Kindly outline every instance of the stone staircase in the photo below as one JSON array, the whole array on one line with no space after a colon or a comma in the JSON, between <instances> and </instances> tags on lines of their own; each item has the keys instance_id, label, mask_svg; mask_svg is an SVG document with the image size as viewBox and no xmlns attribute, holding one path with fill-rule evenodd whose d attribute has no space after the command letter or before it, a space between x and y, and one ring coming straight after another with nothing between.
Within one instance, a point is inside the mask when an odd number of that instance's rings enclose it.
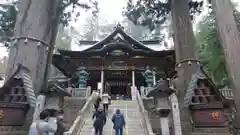
<instances>
[{"instance_id":1,"label":"stone staircase","mask_svg":"<svg viewBox=\"0 0 240 135\"><path fill-rule=\"evenodd\" d=\"M124 135L147 135L146 130L144 126L143 122L141 118L141 113L139 110L139 108L138 101L127 101L117 100L113 100L111 106L110 104L109 109L107 117L107 122L105 126L104 125L103 135L114 135L113 125L111 119L111 118L114 113L116 109L120 109L122 113L123 113L125 117L126 125L124 131ZM91 135L93 130L93 126L92 113L90 113L86 119L84 123L82 128L79 130L77 134L80 135Z\"/></svg>"}]
</instances>

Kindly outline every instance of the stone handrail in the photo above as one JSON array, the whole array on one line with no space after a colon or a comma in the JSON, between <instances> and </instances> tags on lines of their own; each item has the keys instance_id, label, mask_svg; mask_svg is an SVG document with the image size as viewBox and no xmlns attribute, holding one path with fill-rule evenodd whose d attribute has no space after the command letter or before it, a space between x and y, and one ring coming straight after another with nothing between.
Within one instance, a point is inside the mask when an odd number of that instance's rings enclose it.
<instances>
[{"instance_id":1,"label":"stone handrail","mask_svg":"<svg viewBox=\"0 0 240 135\"><path fill-rule=\"evenodd\" d=\"M140 94L139 93L138 91L137 93L137 99L140 111L142 115L142 120L144 125L147 132L147 135L155 135L155 133L153 133L152 127L150 123L150 121L148 117L148 113L146 109L144 107L143 101Z\"/></svg>"},{"instance_id":2,"label":"stone handrail","mask_svg":"<svg viewBox=\"0 0 240 135\"><path fill-rule=\"evenodd\" d=\"M91 112L92 103L93 95L91 95L87 100L83 107L78 113L78 115L72 125L70 129L68 130L70 131L64 132L64 135L77 135L79 131L82 127L86 119L86 118Z\"/></svg>"}]
</instances>

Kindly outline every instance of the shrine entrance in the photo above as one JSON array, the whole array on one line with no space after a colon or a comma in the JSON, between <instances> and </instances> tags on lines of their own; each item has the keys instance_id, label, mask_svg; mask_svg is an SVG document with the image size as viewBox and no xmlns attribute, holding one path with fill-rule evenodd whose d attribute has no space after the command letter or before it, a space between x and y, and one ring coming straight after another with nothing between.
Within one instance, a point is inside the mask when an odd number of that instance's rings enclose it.
<instances>
[{"instance_id":1,"label":"shrine entrance","mask_svg":"<svg viewBox=\"0 0 240 135\"><path fill-rule=\"evenodd\" d=\"M111 99L116 99L118 96L121 99L131 99L131 72L126 70L124 71L106 71L105 82L105 91L109 93L109 95L113 98Z\"/></svg>"}]
</instances>

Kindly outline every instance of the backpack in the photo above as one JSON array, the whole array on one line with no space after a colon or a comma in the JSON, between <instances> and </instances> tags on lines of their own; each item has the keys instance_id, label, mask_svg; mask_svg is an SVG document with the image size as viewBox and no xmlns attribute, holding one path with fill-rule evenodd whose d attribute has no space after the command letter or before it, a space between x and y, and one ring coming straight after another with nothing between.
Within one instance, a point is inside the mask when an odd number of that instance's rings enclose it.
<instances>
[{"instance_id":1,"label":"backpack","mask_svg":"<svg viewBox=\"0 0 240 135\"><path fill-rule=\"evenodd\" d=\"M102 121L99 116L96 116L96 118L94 122L94 127L100 127L102 125Z\"/></svg>"},{"instance_id":2,"label":"backpack","mask_svg":"<svg viewBox=\"0 0 240 135\"><path fill-rule=\"evenodd\" d=\"M122 127L124 123L123 116L124 115L115 115L114 118L114 126L117 127Z\"/></svg>"}]
</instances>

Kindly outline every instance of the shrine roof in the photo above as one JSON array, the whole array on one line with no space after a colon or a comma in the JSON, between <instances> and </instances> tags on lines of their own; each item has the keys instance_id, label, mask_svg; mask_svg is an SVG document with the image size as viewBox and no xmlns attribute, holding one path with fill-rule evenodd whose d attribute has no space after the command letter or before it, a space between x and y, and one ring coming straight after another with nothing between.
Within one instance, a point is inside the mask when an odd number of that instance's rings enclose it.
<instances>
[{"instance_id":1,"label":"shrine roof","mask_svg":"<svg viewBox=\"0 0 240 135\"><path fill-rule=\"evenodd\" d=\"M16 79L21 79L22 83L23 81L23 86L25 90L25 96L26 94L28 104L32 107L35 107L36 103L36 97L35 93L33 89L33 85L31 76L29 74L28 76L29 70L27 68L21 65L19 65L15 72L12 75L4 84L0 89L0 96L4 95L9 89L7 89L12 87L12 82Z\"/></svg>"},{"instance_id":2,"label":"shrine roof","mask_svg":"<svg viewBox=\"0 0 240 135\"><path fill-rule=\"evenodd\" d=\"M105 47L100 50L90 51L92 52L78 51L63 50L59 50L57 51L61 54L54 54L53 57L55 57L59 55L71 57L84 57L99 56L103 57L108 55L109 54L113 51L116 50L120 50L127 53L127 55L131 56L132 57L137 56L141 56L158 57L164 57L170 55L174 55L174 50L169 50L153 51L149 51L137 49L135 49L129 46L127 46L124 44L118 43L120 44L112 44L107 47Z\"/></svg>"},{"instance_id":3,"label":"shrine roof","mask_svg":"<svg viewBox=\"0 0 240 135\"><path fill-rule=\"evenodd\" d=\"M219 101L221 102L225 100L225 98L220 91L219 91L214 83L211 78L209 78L205 71L201 68L201 70L195 73L191 76L191 79L188 85L184 99L184 104L187 108L190 105L194 105L194 102L193 104L192 99L194 96L199 97L204 97L213 96L218 98L218 102ZM210 93L206 94L204 90L205 89L201 89L200 88L201 92L200 94L197 94L195 90L197 89L198 82L199 80L203 80L207 81L208 85L211 89L210 88ZM198 105L201 104L208 104L206 103L197 103Z\"/></svg>"},{"instance_id":4,"label":"shrine roof","mask_svg":"<svg viewBox=\"0 0 240 135\"><path fill-rule=\"evenodd\" d=\"M154 51L159 51L168 50L163 46L165 45L159 44L145 44L145 46L153 50ZM95 45L89 44L83 44L79 45L76 49L75 47L74 50L79 51L83 51L94 46Z\"/></svg>"},{"instance_id":5,"label":"shrine roof","mask_svg":"<svg viewBox=\"0 0 240 135\"><path fill-rule=\"evenodd\" d=\"M61 94L61 95L71 97L72 96L71 93L68 92L61 84L61 83L56 80L54 81L50 81L48 85L48 89L45 93L45 94L49 93L54 92Z\"/></svg>"},{"instance_id":6,"label":"shrine roof","mask_svg":"<svg viewBox=\"0 0 240 135\"><path fill-rule=\"evenodd\" d=\"M142 41L138 41L133 37L124 32L124 29L119 23L115 28L112 33L111 33L101 41L79 41L79 47L75 50L77 51L62 50L58 50L59 53L64 56L75 57L82 57L87 56L85 57L94 56L104 56L112 51L117 50L121 50L127 53L131 56L148 56L152 55L153 56L158 56L161 52L163 56L173 52L173 50L166 50L165 46L160 44L159 45L160 41L156 40Z\"/></svg>"},{"instance_id":7,"label":"shrine roof","mask_svg":"<svg viewBox=\"0 0 240 135\"><path fill-rule=\"evenodd\" d=\"M96 41L84 40L80 40L79 43L80 46L85 45L89 47L90 47L90 44L92 46L100 41ZM145 40L147 41L144 40L142 41L138 41L141 43L145 45L156 45L157 44L158 45L160 41L158 40Z\"/></svg>"},{"instance_id":8,"label":"shrine roof","mask_svg":"<svg viewBox=\"0 0 240 135\"><path fill-rule=\"evenodd\" d=\"M157 81L156 85L155 85L149 89L147 93L147 97L156 97L154 98L159 97L167 97L171 95L171 94L175 92L174 90L169 87L168 82L167 80L159 79L161 80Z\"/></svg>"},{"instance_id":9,"label":"shrine roof","mask_svg":"<svg viewBox=\"0 0 240 135\"><path fill-rule=\"evenodd\" d=\"M153 51L153 50L145 46L144 43L141 42L137 40L133 37L124 32L124 29L119 23L115 28L112 33L111 33L106 37L104 39L93 44L93 46L83 51L92 51L94 50L103 48L103 47L113 41L117 42L120 41L124 41L128 42L128 45L132 45L134 48L147 50L148 51Z\"/></svg>"}]
</instances>

